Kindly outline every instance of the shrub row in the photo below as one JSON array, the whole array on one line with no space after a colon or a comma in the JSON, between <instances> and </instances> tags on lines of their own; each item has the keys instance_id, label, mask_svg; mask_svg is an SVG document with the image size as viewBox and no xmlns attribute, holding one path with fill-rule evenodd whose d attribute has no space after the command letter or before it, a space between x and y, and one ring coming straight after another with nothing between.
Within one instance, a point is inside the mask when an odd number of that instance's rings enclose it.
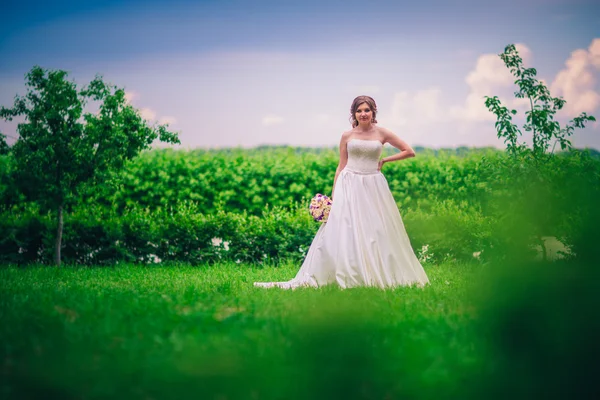
<instances>
[{"instance_id":1,"label":"shrub row","mask_svg":"<svg viewBox=\"0 0 600 400\"><path fill-rule=\"evenodd\" d=\"M262 217L221 211L209 214L199 214L194 206L181 205L177 210L155 212L135 207L120 215L109 212L102 208L83 207L65 217L62 253L63 262L68 264L97 265L125 262L153 263L175 261L195 264L216 262L225 259L241 262L260 262L282 258L300 259L304 250L318 227L305 211L297 209L286 211L279 209L266 210ZM56 222L50 215L39 215L34 209L29 209L0 215L0 263L52 263Z\"/></svg>"},{"instance_id":2,"label":"shrub row","mask_svg":"<svg viewBox=\"0 0 600 400\"><path fill-rule=\"evenodd\" d=\"M107 211L103 208L83 207L66 216L63 236L62 259L67 264L102 265L130 262L140 263L179 262L195 264L208 264L225 260L257 264L285 259L301 262L305 255L319 226L304 208L283 209L277 208L266 209L261 216L223 211L206 214L199 213L196 206L183 204L176 209L165 211L151 211L147 209L133 208L122 214ZM490 235L489 222L479 213L466 205L445 201L436 205L431 212L405 211L403 218L415 252L425 261L434 262L451 259L471 259L473 253L484 248ZM41 215L31 207L26 210L0 214L0 263L19 264L37 263L50 264L53 259L56 220L51 215Z\"/></svg>"},{"instance_id":3,"label":"shrub row","mask_svg":"<svg viewBox=\"0 0 600 400\"><path fill-rule=\"evenodd\" d=\"M286 258L301 260L318 227L301 205L307 201L296 200L284 186L276 188L272 183L264 183L267 192L281 200L275 207L269 201L269 194L262 193L247 205L240 202L251 194L226 166L231 157L248 164L246 172L238 172L238 176L271 176L283 170L288 178L297 172L288 169L287 159L272 149L265 152L262 166L254 165L260 152L247 152L253 157L245 158L243 150L218 153L223 157L208 152L198 153L206 157L204 167L221 163L220 178L202 189L219 195L218 199L180 199L181 193L168 190L169 184L153 179L152 170L169 181L173 175L150 166L163 163L142 162L150 176L138 176L137 185L160 199L159 204L149 205L141 199L113 206L127 189L110 193L107 188L93 188L66 217L64 237L63 260L68 263L87 264L109 264L119 262L140 262L175 261L196 264L226 260L255 263ZM503 155L491 154L482 163L449 158L427 160L432 170L423 167L419 173L409 174L416 164L410 162L391 164L404 174L401 182L395 179L391 169L384 171L393 190L398 184L406 189L401 196L395 193L414 249L426 260L468 259L478 252L508 254L515 248L529 249L534 245L542 245L542 236L554 236L567 243L574 243L584 222L600 202L600 162L583 154L574 154L568 157L550 157L546 160L522 160L516 163ZM0 210L0 263L51 263L56 224L51 216L40 214L35 204L20 200L17 205ZM190 162L190 152L157 151L147 153L144 157L163 157ZM303 172L318 170L317 165L327 159L327 150L319 153L300 153L307 165L312 156L315 163ZM0 188L10 193L11 183L0 174ZM292 160L296 153L283 149ZM224 201L223 190L232 196ZM317 173L313 183L325 175ZM457 173L462 167L470 172ZM260 195L265 197L257 208ZM412 190L416 199L409 197ZM255 182L254 188L263 188ZM159 189L165 191L161 198ZM446 175L439 173L444 168Z\"/></svg>"},{"instance_id":4,"label":"shrub row","mask_svg":"<svg viewBox=\"0 0 600 400\"><path fill-rule=\"evenodd\" d=\"M273 148L265 149L194 150L190 151L163 149L146 152L129 164L115 180L115 186L102 190L92 189L82 195L82 201L92 204L100 203L121 211L131 207L142 207L154 210L168 207L179 202L192 201L198 204L204 213L210 213L222 208L228 211L247 212L253 215L261 215L266 204L276 207L286 207L312 197L317 193L330 194L338 158L338 151L333 149L300 152L293 148ZM399 206L404 208L427 207L439 199L470 200L481 190L481 178L478 168L484 150L475 150L467 155L457 156L453 153L421 154L414 159L387 164L383 171ZM393 149L385 149L390 154Z\"/></svg>"}]
</instances>

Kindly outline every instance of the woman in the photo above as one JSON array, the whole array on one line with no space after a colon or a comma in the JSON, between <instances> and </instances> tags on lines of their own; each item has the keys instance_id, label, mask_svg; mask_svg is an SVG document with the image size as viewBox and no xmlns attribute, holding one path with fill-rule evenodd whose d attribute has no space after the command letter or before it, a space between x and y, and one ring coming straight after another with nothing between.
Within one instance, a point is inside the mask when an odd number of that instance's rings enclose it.
<instances>
[{"instance_id":1,"label":"woman","mask_svg":"<svg viewBox=\"0 0 600 400\"><path fill-rule=\"evenodd\" d=\"M429 282L425 272L414 254L397 207L386 180L380 170L385 163L414 157L415 153L409 145L387 129L377 126L375 101L370 96L359 96L352 102L350 119L354 129L342 134L340 145L340 161L335 175L332 196L332 206L327 222L320 227L301 267L295 278L286 282L255 282L256 287L277 287L291 289L303 286L316 287L333 283L345 288L361 286L374 286L382 288L414 284L422 286ZM394 155L380 159L384 143L388 143L401 151Z\"/></svg>"}]
</instances>

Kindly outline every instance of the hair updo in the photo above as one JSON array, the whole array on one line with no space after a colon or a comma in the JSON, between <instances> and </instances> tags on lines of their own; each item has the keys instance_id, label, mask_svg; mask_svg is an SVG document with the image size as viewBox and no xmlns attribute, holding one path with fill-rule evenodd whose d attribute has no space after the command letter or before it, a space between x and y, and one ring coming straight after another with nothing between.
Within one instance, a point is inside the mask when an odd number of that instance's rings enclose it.
<instances>
[{"instance_id":1,"label":"hair updo","mask_svg":"<svg viewBox=\"0 0 600 400\"><path fill-rule=\"evenodd\" d=\"M368 105L372 112L372 118L371 123L377 123L376 117L377 111L377 107L374 99L369 96L362 95L355 98L352 103L350 110L350 117L349 119L353 128L358 126L358 122L356 118L355 114L359 106L364 103Z\"/></svg>"}]
</instances>

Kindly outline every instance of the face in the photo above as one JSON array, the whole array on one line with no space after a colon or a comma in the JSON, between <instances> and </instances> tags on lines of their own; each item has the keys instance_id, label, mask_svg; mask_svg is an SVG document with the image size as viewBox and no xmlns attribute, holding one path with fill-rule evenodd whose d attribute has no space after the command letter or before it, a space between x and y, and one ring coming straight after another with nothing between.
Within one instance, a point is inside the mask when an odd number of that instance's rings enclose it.
<instances>
[{"instance_id":1,"label":"face","mask_svg":"<svg viewBox=\"0 0 600 400\"><path fill-rule=\"evenodd\" d=\"M370 107L367 103L363 103L358 106L356 110L355 115L356 120L360 123L364 123L369 122L372 120L373 115L372 111Z\"/></svg>"}]
</instances>

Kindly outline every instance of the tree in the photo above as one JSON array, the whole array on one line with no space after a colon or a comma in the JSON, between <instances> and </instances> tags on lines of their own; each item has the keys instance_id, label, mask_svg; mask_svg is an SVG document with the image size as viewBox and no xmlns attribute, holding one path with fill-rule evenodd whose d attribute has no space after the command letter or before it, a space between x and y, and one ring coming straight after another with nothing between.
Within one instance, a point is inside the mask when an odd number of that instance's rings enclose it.
<instances>
[{"instance_id":1,"label":"tree","mask_svg":"<svg viewBox=\"0 0 600 400\"><path fill-rule=\"evenodd\" d=\"M60 70L45 70L36 65L26 76L27 95L16 97L12 108L0 107L0 117L9 121L18 116L24 116L25 122L18 125L18 138L11 148L14 164L15 180L28 199L38 202L42 209L56 212L55 264L59 266L61 262L61 253L64 211L72 206L77 194L83 187L101 183L144 149L148 149L155 140L170 143L180 143L177 134L169 131L167 125L158 125L149 126L136 109L126 102L124 90L105 83L99 75L80 91L74 82L67 80L67 72ZM83 112L86 107L94 108L97 112Z\"/></svg>"},{"instance_id":2,"label":"tree","mask_svg":"<svg viewBox=\"0 0 600 400\"><path fill-rule=\"evenodd\" d=\"M516 98L527 99L529 104L523 129L532 134L532 147L520 141L521 129L511 121L518 111L504 107L497 96L486 96L485 105L497 118L495 125L498 137L504 139L509 157L498 158L493 162L485 159L483 164L490 176L497 207L495 211L503 222L502 226L509 226L512 230L510 236L521 242L523 238L513 232L535 237L537 244L542 248L542 257L546 259L545 243L542 237L560 225L564 226L572 223L564 220L577 220L570 215L574 212L576 200L571 194L576 192L571 172L584 169L587 162L586 155L574 152L569 155L572 159L556 157L553 153L558 143L563 151L572 151L572 145L569 139L577 128L584 128L587 122L596 120L593 116L588 115L584 112L570 121L563 127L554 119L555 115L567 103L564 99L551 96L549 89L541 82L536 79L536 68L525 68L516 48L512 44L507 46L499 56L510 71L516 78L515 83L519 88L514 94ZM597 185L595 176L589 176L590 185Z\"/></svg>"},{"instance_id":3,"label":"tree","mask_svg":"<svg viewBox=\"0 0 600 400\"><path fill-rule=\"evenodd\" d=\"M554 140L554 146L559 142L562 150L570 150L572 146L568 139L574 132L574 128L584 128L587 121L595 121L594 116L589 116L584 112L574 118L563 128L554 119L556 112L562 109L566 101L561 98L552 97L547 87L535 78L537 72L535 68L524 68L522 59L519 55L514 44L509 44L499 56L513 75L517 78L515 83L520 89L514 93L516 98L525 98L529 100L530 108L526 113L526 122L523 127L525 131L532 132L533 145L530 150L524 143L519 143L518 139L522 134L521 130L512 122L512 116L517 114L516 110L510 110L502 105L497 96L490 97L485 95L485 106L496 115L497 121L495 125L499 138L504 138L509 153L514 156L525 153L529 150L533 153L534 158L538 158L547 152L552 140Z\"/></svg>"},{"instance_id":4,"label":"tree","mask_svg":"<svg viewBox=\"0 0 600 400\"><path fill-rule=\"evenodd\" d=\"M0 134L0 156L8 154L8 153L10 149L5 139L6 136L1 133Z\"/></svg>"}]
</instances>

